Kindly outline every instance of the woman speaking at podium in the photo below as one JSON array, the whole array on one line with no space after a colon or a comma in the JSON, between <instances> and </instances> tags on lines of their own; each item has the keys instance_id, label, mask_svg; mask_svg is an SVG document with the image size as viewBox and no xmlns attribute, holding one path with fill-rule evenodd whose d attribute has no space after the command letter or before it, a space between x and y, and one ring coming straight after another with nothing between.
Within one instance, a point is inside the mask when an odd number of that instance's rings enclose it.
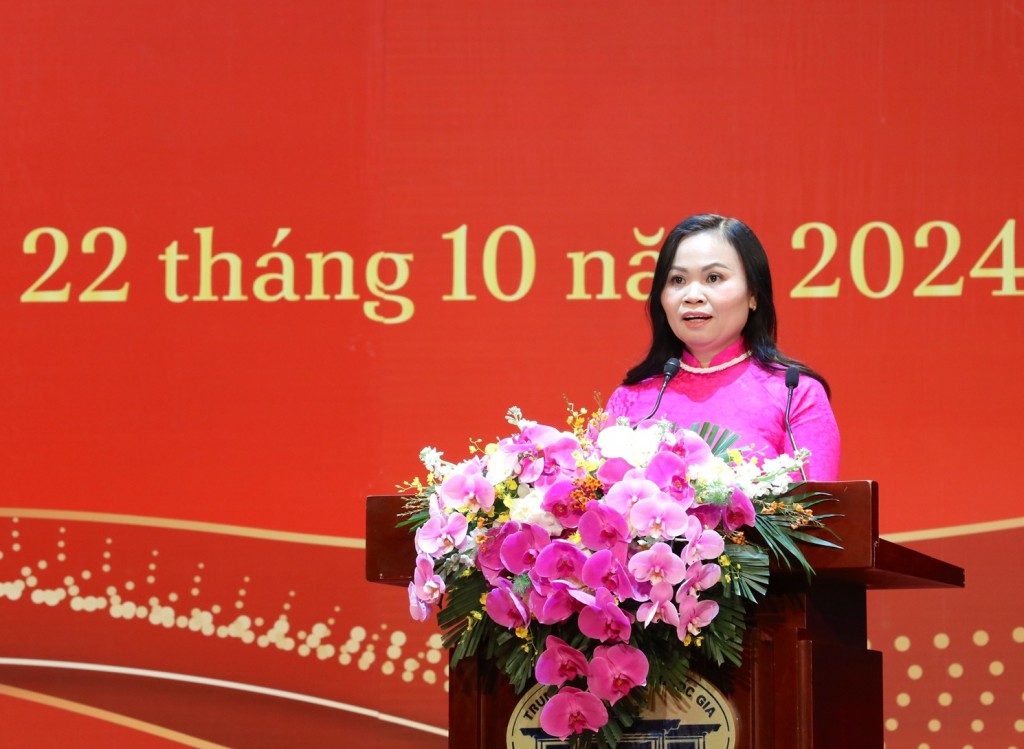
<instances>
[{"instance_id":1,"label":"woman speaking at podium","mask_svg":"<svg viewBox=\"0 0 1024 749\"><path fill-rule=\"evenodd\" d=\"M681 427L708 421L739 434L737 445L764 459L794 452L794 446L811 451L806 470L808 480L837 480L839 459L839 432L829 401L830 392L825 379L804 364L783 355L777 348L777 322L768 260L764 248L751 229L738 219L703 213L683 220L669 233L659 253L648 302L652 339L647 356L627 373L622 385L614 391L606 407L611 424L618 417L627 417L634 425L647 418L666 419Z\"/></svg>"}]
</instances>

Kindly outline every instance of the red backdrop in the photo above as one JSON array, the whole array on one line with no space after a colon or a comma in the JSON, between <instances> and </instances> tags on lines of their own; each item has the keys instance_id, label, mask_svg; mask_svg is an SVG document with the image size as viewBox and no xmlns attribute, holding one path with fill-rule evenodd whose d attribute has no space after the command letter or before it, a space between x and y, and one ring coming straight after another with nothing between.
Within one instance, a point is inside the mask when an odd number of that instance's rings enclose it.
<instances>
[{"instance_id":1,"label":"red backdrop","mask_svg":"<svg viewBox=\"0 0 1024 749\"><path fill-rule=\"evenodd\" d=\"M403 594L361 583L362 500L420 472L416 454L427 443L460 457L469 438L502 435L504 409L514 404L539 421L560 421L564 395L585 406L608 394L646 348L643 307L652 238L690 213L712 211L741 217L760 234L772 261L783 348L828 376L843 439L842 478L875 478L882 485L883 531L967 567L969 591L873 600L873 646L887 652L888 746L1010 747L1023 743L1020 654L1024 627L993 582L1011 574L1024 520L1010 480L1024 402L1017 392L1024 269L1015 244L1021 234L1024 7L1020 2L696 3L543 3L283 2L13 2L0 7L1 174L0 345L0 623L0 712L19 716L27 699L49 715L48 736L132 718L145 721L156 741L276 742L269 727L233 733L276 710L242 684L331 700L330 706L297 702L324 734L365 729L379 747L443 741L445 674L428 629L405 620ZM160 690L166 705L219 689L228 728L145 709L135 680ZM231 681L232 689L143 676L26 665L24 659L101 664ZM17 719L12 729L42 743L37 721ZM108 711L86 722L68 704ZM963 694L927 678L955 679Z\"/></svg>"}]
</instances>

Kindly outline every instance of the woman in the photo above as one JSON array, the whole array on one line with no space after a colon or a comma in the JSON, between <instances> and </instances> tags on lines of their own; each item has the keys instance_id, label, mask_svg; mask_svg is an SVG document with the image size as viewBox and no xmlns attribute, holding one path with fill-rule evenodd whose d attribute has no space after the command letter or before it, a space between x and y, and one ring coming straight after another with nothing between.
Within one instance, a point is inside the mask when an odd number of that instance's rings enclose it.
<instances>
[{"instance_id":1,"label":"woman","mask_svg":"<svg viewBox=\"0 0 1024 749\"><path fill-rule=\"evenodd\" d=\"M839 436L825 380L810 368L781 354L776 347L777 326L768 261L763 247L751 229L737 219L703 213L683 220L666 238L657 261L648 304L653 340L646 358L626 374L623 384L613 393L606 407L611 421L626 416L633 424L651 414L664 381L663 370L667 359L679 357L683 367L670 382L654 418L666 418L682 427L708 421L740 434L739 446L751 447L751 454L768 458L793 451L784 421L788 394L786 369L794 367L801 373L792 397L790 420L795 444L812 452L806 471L810 480L835 480L838 476Z\"/></svg>"}]
</instances>

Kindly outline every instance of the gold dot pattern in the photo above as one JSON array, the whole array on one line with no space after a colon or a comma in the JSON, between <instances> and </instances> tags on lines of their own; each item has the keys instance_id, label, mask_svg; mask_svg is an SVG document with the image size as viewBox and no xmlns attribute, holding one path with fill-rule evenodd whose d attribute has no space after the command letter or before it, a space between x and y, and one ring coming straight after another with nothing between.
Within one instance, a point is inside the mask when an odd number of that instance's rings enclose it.
<instances>
[{"instance_id":1,"label":"gold dot pattern","mask_svg":"<svg viewBox=\"0 0 1024 749\"><path fill-rule=\"evenodd\" d=\"M137 564L130 563L131 554L119 552L119 536L110 533L92 545L74 543L75 526L59 528L60 540L51 544L52 556L29 564L19 563L26 533L13 527L20 523L18 518L0 519L8 524L11 539L20 539L4 548L0 557L0 612L10 605L33 605L52 608L63 606L76 613L107 617L113 621L143 623L159 629L185 632L200 637L229 641L260 650L273 650L316 661L366 672L372 669L387 677L448 690L447 656L439 635L409 620L422 640L417 643L404 631L382 623L375 625L343 625L338 615L358 613L358 608L345 608L332 601L324 603L325 615L312 617L297 627L294 612L302 600L302 591L291 586L277 589L276 602L270 599L255 574L219 580L217 567L206 562L191 563L191 570L171 569L170 557L157 548L148 549ZM228 592L229 600L207 600L213 595L205 592L206 588ZM29 521L20 526L41 525L47 521ZM94 576L89 567L94 563L100 574Z\"/></svg>"},{"instance_id":2,"label":"gold dot pattern","mask_svg":"<svg viewBox=\"0 0 1024 749\"><path fill-rule=\"evenodd\" d=\"M1018 625L998 627L986 622L985 626L927 632L923 629L914 630L915 634L895 634L883 641L873 632L873 640L883 653L886 680L884 732L887 748L914 747L918 749L1020 749L1024 729L1024 654L1024 628Z\"/></svg>"}]
</instances>

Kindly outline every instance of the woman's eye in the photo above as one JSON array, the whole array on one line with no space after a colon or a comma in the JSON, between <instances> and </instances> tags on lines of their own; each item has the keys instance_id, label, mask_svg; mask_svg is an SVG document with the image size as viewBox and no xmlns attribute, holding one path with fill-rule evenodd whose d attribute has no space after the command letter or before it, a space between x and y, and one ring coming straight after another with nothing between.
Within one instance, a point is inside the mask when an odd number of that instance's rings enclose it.
<instances>
[{"instance_id":1,"label":"woman's eye","mask_svg":"<svg viewBox=\"0 0 1024 749\"><path fill-rule=\"evenodd\" d=\"M715 273L711 273L713 274L709 274L708 279L709 282L713 283L718 282L721 278L720 274Z\"/></svg>"}]
</instances>

